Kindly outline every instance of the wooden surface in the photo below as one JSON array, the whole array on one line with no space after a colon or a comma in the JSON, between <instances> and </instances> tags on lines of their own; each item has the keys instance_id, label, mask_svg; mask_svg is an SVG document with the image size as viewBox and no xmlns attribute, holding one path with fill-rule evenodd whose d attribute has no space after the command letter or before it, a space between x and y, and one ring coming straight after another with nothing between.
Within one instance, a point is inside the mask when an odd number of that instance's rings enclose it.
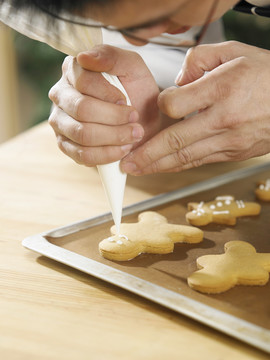
<instances>
[{"instance_id":1,"label":"wooden surface","mask_svg":"<svg viewBox=\"0 0 270 360\"><path fill-rule=\"evenodd\" d=\"M104 282L22 248L21 242L25 237L63 225L97 215L108 211L108 205L96 170L77 165L62 154L57 148L53 133L47 124L43 124L1 145L0 150L0 348L0 357L5 360L16 359L38 360L49 359L109 359L162 359L239 360L269 359L268 355L262 352L178 314ZM172 190L239 167L268 160L262 158L239 164L222 164L204 167L178 174L129 179L125 197L125 205L145 199L162 192Z\"/></svg>"}]
</instances>

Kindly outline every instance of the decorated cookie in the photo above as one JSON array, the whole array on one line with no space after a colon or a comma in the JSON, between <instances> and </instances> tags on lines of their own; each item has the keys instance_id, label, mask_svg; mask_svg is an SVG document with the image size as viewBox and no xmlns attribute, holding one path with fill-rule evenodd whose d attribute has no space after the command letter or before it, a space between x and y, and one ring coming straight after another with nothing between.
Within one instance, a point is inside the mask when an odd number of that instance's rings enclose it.
<instances>
[{"instance_id":1,"label":"decorated cookie","mask_svg":"<svg viewBox=\"0 0 270 360\"><path fill-rule=\"evenodd\" d=\"M256 193L257 198L263 201L270 201L270 179L266 179L265 181L259 181L257 184L258 188L255 191L255 195Z\"/></svg>"},{"instance_id":2,"label":"decorated cookie","mask_svg":"<svg viewBox=\"0 0 270 360\"><path fill-rule=\"evenodd\" d=\"M122 223L120 227L120 231L122 235L116 235L116 229L114 225L111 229L112 236L100 242L99 247L100 254L104 257L111 260L122 261L129 260L142 253L166 254L174 251L174 243L180 242L187 243L200 243L203 239L203 232L199 229L189 226L183 225L169 224L166 218L156 212L148 211L140 214L138 223Z\"/></svg>"},{"instance_id":3,"label":"decorated cookie","mask_svg":"<svg viewBox=\"0 0 270 360\"><path fill-rule=\"evenodd\" d=\"M242 241L231 241L225 244L225 253L223 254L210 255L202 256L197 259L197 266L200 270L196 271L192 275L188 277L188 285L199 292L212 294L224 292L237 285L264 285L269 281L270 263L270 253L257 253L255 248L249 243Z\"/></svg>"},{"instance_id":4,"label":"decorated cookie","mask_svg":"<svg viewBox=\"0 0 270 360\"><path fill-rule=\"evenodd\" d=\"M198 203L189 203L187 209L191 211L186 214L186 220L191 224L197 226L201 226L206 225L210 223L225 224L230 225L235 225L237 217L257 215L260 213L261 206L254 202L245 202L242 200L235 200L233 196L218 196L215 200L207 203L202 202Z\"/></svg>"}]
</instances>

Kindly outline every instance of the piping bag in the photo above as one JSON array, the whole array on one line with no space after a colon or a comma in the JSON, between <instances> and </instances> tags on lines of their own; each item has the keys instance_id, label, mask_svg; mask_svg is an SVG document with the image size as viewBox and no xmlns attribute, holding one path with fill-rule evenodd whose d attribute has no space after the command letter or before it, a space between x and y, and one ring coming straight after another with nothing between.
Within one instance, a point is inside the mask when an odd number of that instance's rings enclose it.
<instances>
[{"instance_id":1,"label":"piping bag","mask_svg":"<svg viewBox=\"0 0 270 360\"><path fill-rule=\"evenodd\" d=\"M89 50L94 46L102 43L102 30L98 28L92 28L67 22L59 19L53 19L53 23L50 25L50 16L39 10L32 11L28 9L17 11L13 8L12 3L5 2L0 8L0 19L10 27L32 39L43 42L60 51L68 55L77 56L78 53ZM97 166L100 177L111 208L113 218L118 234L120 228L122 213L122 209L126 179L126 174L120 170L120 160L112 163ZM126 96L127 105L131 105L130 100L123 86L117 77L106 73L102 73L105 79L120 90Z\"/></svg>"}]
</instances>

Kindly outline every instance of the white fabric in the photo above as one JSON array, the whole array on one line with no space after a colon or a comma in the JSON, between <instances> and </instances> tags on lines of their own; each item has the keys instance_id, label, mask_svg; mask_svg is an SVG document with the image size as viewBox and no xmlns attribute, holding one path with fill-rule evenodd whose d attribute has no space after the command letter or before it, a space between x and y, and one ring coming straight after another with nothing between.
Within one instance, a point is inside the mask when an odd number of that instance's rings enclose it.
<instances>
[{"instance_id":1,"label":"white fabric","mask_svg":"<svg viewBox=\"0 0 270 360\"><path fill-rule=\"evenodd\" d=\"M245 0L249 3L256 6L260 6L262 7L266 6L270 6L270 0Z\"/></svg>"},{"instance_id":2,"label":"white fabric","mask_svg":"<svg viewBox=\"0 0 270 360\"><path fill-rule=\"evenodd\" d=\"M160 88L163 89L174 85L174 80L181 68L186 54L187 49L182 48L182 52L177 48L162 47L158 45L150 44L143 46L134 46L128 43L119 33L103 30L103 39L105 43L125 49L134 51L141 55L154 77ZM222 21L220 20L210 25L203 39L202 43L217 43L225 40L223 29ZM194 27L184 34L174 35L180 38L191 39L200 31L200 27Z\"/></svg>"}]
</instances>

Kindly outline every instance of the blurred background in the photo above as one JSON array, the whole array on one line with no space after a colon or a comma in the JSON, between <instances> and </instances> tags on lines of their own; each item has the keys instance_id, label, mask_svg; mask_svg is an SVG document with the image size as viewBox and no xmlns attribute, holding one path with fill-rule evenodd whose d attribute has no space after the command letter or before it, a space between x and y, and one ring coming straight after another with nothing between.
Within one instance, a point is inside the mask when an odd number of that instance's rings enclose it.
<instances>
[{"instance_id":1,"label":"blurred background","mask_svg":"<svg viewBox=\"0 0 270 360\"><path fill-rule=\"evenodd\" d=\"M0 75L2 87L0 84L0 106L2 110L0 118L0 143L22 131L23 131L48 118L50 110L51 103L48 97L48 92L51 86L60 78L62 62L65 56L61 53L44 44L29 39L0 25L0 52L1 56L0 65ZM223 17L226 38L229 40L233 39L270 50L270 18L264 18L230 11ZM13 99L7 94L15 94ZM9 45L14 43L14 48ZM2 54L6 55L3 59Z\"/></svg>"}]
</instances>

